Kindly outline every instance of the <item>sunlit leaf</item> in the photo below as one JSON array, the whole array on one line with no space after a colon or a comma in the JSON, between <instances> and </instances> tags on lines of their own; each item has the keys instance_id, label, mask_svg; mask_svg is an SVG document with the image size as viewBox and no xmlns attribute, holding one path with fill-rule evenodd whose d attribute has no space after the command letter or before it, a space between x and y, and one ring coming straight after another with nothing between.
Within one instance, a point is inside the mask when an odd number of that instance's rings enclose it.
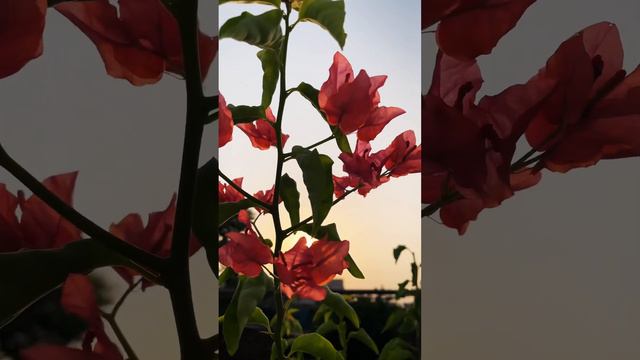
<instances>
[{"instance_id":1,"label":"sunlit leaf","mask_svg":"<svg viewBox=\"0 0 640 360\"><path fill-rule=\"evenodd\" d=\"M260 59L263 71L262 92L261 106L264 110L271 105L273 95L276 89L279 76L279 60L277 51L270 49L263 49L257 53L258 58Z\"/></svg>"},{"instance_id":2,"label":"sunlit leaf","mask_svg":"<svg viewBox=\"0 0 640 360\"><path fill-rule=\"evenodd\" d=\"M309 21L317 24L329 32L342 49L344 47L347 35L344 31L345 9L345 5L343 0L305 0L299 12L299 17L300 21Z\"/></svg>"},{"instance_id":3,"label":"sunlit leaf","mask_svg":"<svg viewBox=\"0 0 640 360\"><path fill-rule=\"evenodd\" d=\"M249 123L255 121L259 119L265 119L266 115L263 106L254 106L240 105L236 106L230 104L228 107L232 114L234 124Z\"/></svg>"},{"instance_id":4,"label":"sunlit leaf","mask_svg":"<svg viewBox=\"0 0 640 360\"><path fill-rule=\"evenodd\" d=\"M282 10L275 9L259 15L254 15L248 12L244 12L239 16L229 19L220 29L219 33L220 39L230 38L263 48L275 48L282 38L282 31L280 25L282 18Z\"/></svg>"}]
</instances>

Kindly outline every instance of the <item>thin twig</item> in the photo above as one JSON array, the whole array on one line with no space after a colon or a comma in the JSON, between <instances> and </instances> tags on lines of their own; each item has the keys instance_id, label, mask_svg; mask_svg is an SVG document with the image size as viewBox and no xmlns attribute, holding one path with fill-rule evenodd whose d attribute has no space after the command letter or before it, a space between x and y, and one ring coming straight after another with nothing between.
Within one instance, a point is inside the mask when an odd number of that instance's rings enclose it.
<instances>
[{"instance_id":1,"label":"thin twig","mask_svg":"<svg viewBox=\"0 0 640 360\"><path fill-rule=\"evenodd\" d=\"M218 170L218 175L228 184L243 195L250 201L259 206L271 212L272 205L270 205L256 198L252 195L247 192L239 186L234 182L220 170Z\"/></svg>"},{"instance_id":2,"label":"thin twig","mask_svg":"<svg viewBox=\"0 0 640 360\"><path fill-rule=\"evenodd\" d=\"M136 354L131 345L128 341L126 337L116 321L114 316L108 313L101 311L101 315L107 322L113 331L116 337L122 346L123 349L127 355L128 360L137 360L139 359Z\"/></svg>"}]
</instances>

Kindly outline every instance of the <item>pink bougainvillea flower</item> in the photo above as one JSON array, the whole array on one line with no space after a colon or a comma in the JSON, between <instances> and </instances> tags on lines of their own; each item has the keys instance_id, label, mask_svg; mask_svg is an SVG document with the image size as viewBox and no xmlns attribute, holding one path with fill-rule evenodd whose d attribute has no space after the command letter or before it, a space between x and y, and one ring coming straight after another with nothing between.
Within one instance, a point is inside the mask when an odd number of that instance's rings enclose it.
<instances>
[{"instance_id":1,"label":"pink bougainvillea flower","mask_svg":"<svg viewBox=\"0 0 640 360\"><path fill-rule=\"evenodd\" d=\"M224 235L229 239L227 243L219 248L219 260L222 264L231 268L237 273L251 277L257 277L262 271L262 265L268 264L273 262L273 256L269 247L262 242L255 232L249 226L246 232L229 232Z\"/></svg>"},{"instance_id":2,"label":"pink bougainvillea flower","mask_svg":"<svg viewBox=\"0 0 640 360\"><path fill-rule=\"evenodd\" d=\"M517 141L521 137L536 111L552 89L551 83L543 82L539 88L531 89L520 85L512 87L495 96L485 97L476 106L475 97L482 83L479 69L474 61L461 61L439 52L431 88L423 98L423 111L422 128L425 145L422 167L423 203L431 204L455 193L459 194L459 199L443 207L439 213L444 225L456 228L460 233L464 233L470 221L475 219L482 209L496 207L516 191L535 184L540 180L540 174L525 168L512 175L511 165Z\"/></svg>"},{"instance_id":3,"label":"pink bougainvillea flower","mask_svg":"<svg viewBox=\"0 0 640 360\"><path fill-rule=\"evenodd\" d=\"M150 213L148 217L148 221L145 227L140 215L136 213L128 214L119 223L110 225L110 232L127 242L132 244L146 251L161 257L168 257L171 252L171 248L173 229L173 225L176 208L175 207L176 196L174 194L167 208L162 211ZM119 267L115 269L128 284L133 285L135 276L139 274L132 269ZM189 253L191 255L198 251L201 245L199 241L192 235L190 240ZM143 289L153 284L145 279L142 285Z\"/></svg>"},{"instance_id":4,"label":"pink bougainvillea flower","mask_svg":"<svg viewBox=\"0 0 640 360\"><path fill-rule=\"evenodd\" d=\"M36 196L31 196L25 200L23 193L19 192L18 197L20 208L22 212L20 222L24 244L22 247L32 249L42 249L62 247L68 243L80 239L81 233L76 227L62 217ZM43 181L43 185L60 198L64 202L71 205L73 202L73 192L77 176L77 172L72 172L47 178Z\"/></svg>"},{"instance_id":5,"label":"pink bougainvillea flower","mask_svg":"<svg viewBox=\"0 0 640 360\"><path fill-rule=\"evenodd\" d=\"M416 145L416 138L415 133L411 130L407 130L396 137L384 152L386 159L385 164L385 168L389 170L389 175L393 177L399 177L414 173L419 173L421 169L421 145Z\"/></svg>"},{"instance_id":6,"label":"pink bougainvillea flower","mask_svg":"<svg viewBox=\"0 0 640 360\"><path fill-rule=\"evenodd\" d=\"M245 196L243 195L237 190L232 186L228 184L224 184L219 181L218 188L219 203L232 202L237 202L245 199ZM241 188L243 182L243 178L237 178L233 180L234 184Z\"/></svg>"},{"instance_id":7,"label":"pink bougainvillea flower","mask_svg":"<svg viewBox=\"0 0 640 360\"><path fill-rule=\"evenodd\" d=\"M266 114L266 119L260 119L250 123L243 123L237 125L249 138L253 147L263 150L268 150L271 146L276 147L277 143L276 133L275 129L272 125L276 120L270 108L267 108L265 112ZM284 146L290 135L282 134L281 137L281 145Z\"/></svg>"},{"instance_id":8,"label":"pink bougainvillea flower","mask_svg":"<svg viewBox=\"0 0 640 360\"><path fill-rule=\"evenodd\" d=\"M308 247L306 239L302 237L293 248L279 256L275 262L277 273L282 283L282 291L290 298L294 296L315 301L322 301L326 296L326 285L337 275L342 273L349 265L345 260L349 250L349 241L336 241L318 240Z\"/></svg>"},{"instance_id":9,"label":"pink bougainvillea flower","mask_svg":"<svg viewBox=\"0 0 640 360\"><path fill-rule=\"evenodd\" d=\"M222 94L219 94L219 108L218 112L219 116L218 123L219 128L218 133L218 147L222 147L232 140L233 131L234 123L232 116L231 110L227 106L226 100Z\"/></svg>"},{"instance_id":10,"label":"pink bougainvillea flower","mask_svg":"<svg viewBox=\"0 0 640 360\"><path fill-rule=\"evenodd\" d=\"M588 27L563 43L548 61L546 66L524 86L536 90L542 81L554 81L555 88L536 115L526 132L527 139L532 147L544 152L539 166L543 166L553 171L565 172L578 167L585 167L593 165L602 159L614 159L640 155L640 69L636 68L629 76L622 68L623 52L619 32L614 24L603 22Z\"/></svg>"},{"instance_id":11,"label":"pink bougainvillea flower","mask_svg":"<svg viewBox=\"0 0 640 360\"><path fill-rule=\"evenodd\" d=\"M422 29L428 28L439 21L436 33L436 39L441 50L453 58L471 60L482 54L489 54L503 36L513 28L529 6L533 4L536 0L422 0Z\"/></svg>"},{"instance_id":12,"label":"pink bougainvillea flower","mask_svg":"<svg viewBox=\"0 0 640 360\"><path fill-rule=\"evenodd\" d=\"M319 106L326 115L329 124L338 126L344 134L350 134L357 131L358 140L372 141L392 119L406 112L400 108L379 106L380 100L378 89L383 86L386 80L386 76L375 76L371 77L362 69L355 78L351 65L341 53L336 53L329 71L329 78L321 87L318 97Z\"/></svg>"},{"instance_id":13,"label":"pink bougainvillea flower","mask_svg":"<svg viewBox=\"0 0 640 360\"><path fill-rule=\"evenodd\" d=\"M62 288L61 307L68 313L76 316L86 323L87 328L81 349L73 349L62 346L41 344L29 348L21 352L21 358L27 360L109 360L122 360L123 358L115 344L110 340L105 331L93 286L87 276L79 274L69 274Z\"/></svg>"},{"instance_id":14,"label":"pink bougainvillea flower","mask_svg":"<svg viewBox=\"0 0 640 360\"><path fill-rule=\"evenodd\" d=\"M54 7L72 22L91 39L96 46L105 64L107 73L114 77L125 79L135 85L151 84L160 80L165 71L184 76L184 68L180 36L177 21L160 0L118 0L118 9L107 0L96 0L94 1L70 1L59 4ZM200 61L202 77L205 77L216 54L218 45L217 38L200 33L198 38L200 51Z\"/></svg>"},{"instance_id":15,"label":"pink bougainvillea flower","mask_svg":"<svg viewBox=\"0 0 640 360\"><path fill-rule=\"evenodd\" d=\"M8 192L4 184L0 184L0 252L16 251L22 249L42 249L59 248L69 243L80 239L81 233L76 227L66 220L35 195L26 198L20 190L17 197ZM78 172L73 172L49 177L43 181L43 185L67 204L72 205L73 199L73 192ZM19 221L16 213L18 206L22 214Z\"/></svg>"},{"instance_id":16,"label":"pink bougainvillea flower","mask_svg":"<svg viewBox=\"0 0 640 360\"><path fill-rule=\"evenodd\" d=\"M44 29L47 4L46 0L0 0L0 55L0 79L11 75L23 68L25 64L41 55L43 50L43 44L42 37Z\"/></svg>"},{"instance_id":17,"label":"pink bougainvillea flower","mask_svg":"<svg viewBox=\"0 0 640 360\"><path fill-rule=\"evenodd\" d=\"M339 186L334 188L334 194L339 197L343 193L344 185L352 187L358 187L358 194L365 196L371 191L389 180L389 176L382 174L384 165L387 159L386 152L382 151L371 154L371 145L367 142L359 140L353 153L343 153L338 156L343 163L343 171L349 174L345 177L339 178L334 178L334 184L337 182Z\"/></svg>"}]
</instances>

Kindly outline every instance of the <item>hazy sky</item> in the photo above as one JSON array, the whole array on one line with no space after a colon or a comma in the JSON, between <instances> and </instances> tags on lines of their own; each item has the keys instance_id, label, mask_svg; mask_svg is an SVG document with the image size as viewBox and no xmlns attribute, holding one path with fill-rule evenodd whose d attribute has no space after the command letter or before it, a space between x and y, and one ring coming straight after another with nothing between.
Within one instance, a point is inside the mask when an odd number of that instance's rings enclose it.
<instances>
[{"instance_id":1,"label":"hazy sky","mask_svg":"<svg viewBox=\"0 0 640 360\"><path fill-rule=\"evenodd\" d=\"M640 357L640 290L637 279L640 268L640 188L640 159L602 161L597 166L560 175L544 174L541 184L518 194L498 208L484 211L462 238L456 232L428 220L423 220L423 257L424 263L423 338L424 358L436 360L564 360L568 359L597 360L605 359L634 360ZM624 42L626 70L633 70L640 61L639 25L640 3L634 0L603 1L567 0L563 1L539 0L525 15L514 31L504 38L492 55L479 58L484 77L484 93L494 94L510 84L525 81L539 69L562 41L586 26L605 20L616 22ZM434 35L423 35L423 52L425 63L423 89L428 88L435 55Z\"/></svg>"},{"instance_id":2,"label":"hazy sky","mask_svg":"<svg viewBox=\"0 0 640 360\"><path fill-rule=\"evenodd\" d=\"M397 6L397 2L358 0L347 0L345 30L348 35L344 52L356 72L363 68L371 75L388 74L386 85L380 91L383 105L402 107L407 113L395 119L372 143L375 151L387 146L402 130L413 129L419 139L420 103L420 65L419 0L403 1L402 6ZM399 244L406 244L419 254L420 248L419 204L420 178L417 174L398 179L394 179L371 192L366 198L352 195L333 209L325 223L336 222L342 238L350 241L352 254L367 278L362 281L345 275L345 285L351 288L395 288L397 284L410 276L407 257L395 266L391 250ZM314 24L302 23L291 34L287 73L288 87L294 87L303 80L319 88L327 78L333 55L339 48L335 40L326 32ZM257 48L225 38L220 44L220 89L228 103L254 105L260 102L262 71L256 55ZM252 147L244 133L235 129L233 141L220 150L220 168L232 178L245 175L245 186L251 193L272 187L275 168L275 147L268 151L260 151ZM291 135L284 150L288 151L294 145L309 145L330 135L328 127L306 100L296 94L288 99L283 124L284 132ZM229 4L220 7L220 23L247 10L256 13L270 9L266 6ZM342 174L342 162L336 157L340 153L333 141L320 147L319 151L334 157L334 174ZM295 175L300 187L304 188L301 175L294 161L285 165L285 171ZM301 194L302 216L307 217L311 213L306 195ZM268 217L258 222L268 235L273 224ZM298 238L291 237L285 244L285 249L291 247ZM355 134L349 137L355 147ZM277 106L277 99L273 100L274 111Z\"/></svg>"}]
</instances>

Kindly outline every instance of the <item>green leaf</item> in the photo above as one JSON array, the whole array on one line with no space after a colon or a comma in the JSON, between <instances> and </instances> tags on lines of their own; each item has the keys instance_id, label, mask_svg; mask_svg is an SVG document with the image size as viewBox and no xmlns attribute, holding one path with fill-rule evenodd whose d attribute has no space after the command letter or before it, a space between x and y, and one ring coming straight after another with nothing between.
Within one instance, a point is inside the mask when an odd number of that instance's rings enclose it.
<instances>
[{"instance_id":1,"label":"green leaf","mask_svg":"<svg viewBox=\"0 0 640 360\"><path fill-rule=\"evenodd\" d=\"M299 12L299 17L300 21L309 21L317 24L329 32L342 48L344 47L347 35L344 31L345 9L345 5L343 0L305 0Z\"/></svg>"},{"instance_id":2,"label":"green leaf","mask_svg":"<svg viewBox=\"0 0 640 360\"><path fill-rule=\"evenodd\" d=\"M397 327L407 314L406 310L402 309L403 308L398 308L388 317L382 332L385 332Z\"/></svg>"},{"instance_id":3,"label":"green leaf","mask_svg":"<svg viewBox=\"0 0 640 360\"><path fill-rule=\"evenodd\" d=\"M282 11L279 9L274 9L259 15L254 15L248 12L243 12L240 16L229 19L220 29L219 33L220 39L230 38L263 48L275 48L282 38L282 32L280 24L282 19Z\"/></svg>"},{"instance_id":4,"label":"green leaf","mask_svg":"<svg viewBox=\"0 0 640 360\"><path fill-rule=\"evenodd\" d=\"M233 2L238 3L245 3L249 4L250 3L254 3L268 5L272 5L278 8L280 8L281 4L281 0L220 0L219 3L221 5L227 3Z\"/></svg>"},{"instance_id":5,"label":"green leaf","mask_svg":"<svg viewBox=\"0 0 640 360\"><path fill-rule=\"evenodd\" d=\"M262 95L261 105L264 110L271 105L273 95L276 89L279 76L279 65L278 52L272 49L263 49L257 53L257 57L260 59L263 71L263 79L262 86L263 90Z\"/></svg>"},{"instance_id":6,"label":"green leaf","mask_svg":"<svg viewBox=\"0 0 640 360\"><path fill-rule=\"evenodd\" d=\"M241 335L246 325L254 313L257 305L264 297L267 290L268 280L267 276L262 272L259 277L253 278L240 277L238 284L231 301L224 315L223 324L223 335L227 350L232 355L238 351Z\"/></svg>"},{"instance_id":7,"label":"green leaf","mask_svg":"<svg viewBox=\"0 0 640 360\"><path fill-rule=\"evenodd\" d=\"M411 346L403 340L399 338L394 338L387 343L383 348L379 358L379 360L413 360L414 358L413 352L411 350Z\"/></svg>"},{"instance_id":8,"label":"green leaf","mask_svg":"<svg viewBox=\"0 0 640 360\"><path fill-rule=\"evenodd\" d=\"M290 220L292 225L296 224L300 222L300 216L299 212L300 206L300 195L297 189L297 185L295 181L287 174L283 174L280 185L280 195L287 210L289 214Z\"/></svg>"},{"instance_id":9,"label":"green leaf","mask_svg":"<svg viewBox=\"0 0 640 360\"><path fill-rule=\"evenodd\" d=\"M319 326L316 330L316 332L324 336L330 333L338 330L337 326L334 322L329 319L330 320L326 321Z\"/></svg>"},{"instance_id":10,"label":"green leaf","mask_svg":"<svg viewBox=\"0 0 640 360\"><path fill-rule=\"evenodd\" d=\"M331 309L326 305L324 304L320 304L314 315L312 322L318 324L316 323L320 323L323 318L325 318L325 315L331 313ZM328 321L326 318L324 322Z\"/></svg>"},{"instance_id":11,"label":"green leaf","mask_svg":"<svg viewBox=\"0 0 640 360\"><path fill-rule=\"evenodd\" d=\"M324 239L332 241L342 241L337 231L336 223L331 224L319 227L315 236L319 239ZM366 277L364 275L357 265L354 259L353 259L349 253L345 258L349 266L347 270L356 278L360 279L364 279ZM312 235L313 225L311 224L304 224L298 228L310 235Z\"/></svg>"},{"instance_id":12,"label":"green leaf","mask_svg":"<svg viewBox=\"0 0 640 360\"><path fill-rule=\"evenodd\" d=\"M243 105L235 106L230 104L228 107L232 114L234 124L249 123L255 121L259 119L265 119L266 115L263 106L251 106Z\"/></svg>"},{"instance_id":13,"label":"green leaf","mask_svg":"<svg viewBox=\"0 0 640 360\"><path fill-rule=\"evenodd\" d=\"M213 156L205 165L198 169L193 207L193 213L192 230L197 238L203 246L205 250L208 263L213 273L217 278L219 272L218 263L218 225L212 220L218 217L218 191L216 186L218 177L218 160Z\"/></svg>"},{"instance_id":14,"label":"green leaf","mask_svg":"<svg viewBox=\"0 0 640 360\"><path fill-rule=\"evenodd\" d=\"M233 270L229 267L226 267L220 275L218 281L219 286L221 286L228 280L233 277L237 276Z\"/></svg>"},{"instance_id":15,"label":"green leaf","mask_svg":"<svg viewBox=\"0 0 640 360\"><path fill-rule=\"evenodd\" d=\"M365 329L361 328L356 331L349 332L348 338L347 336L348 341L352 340L352 339L360 342L369 348L377 354L379 354L379 350L377 346L373 340L368 334Z\"/></svg>"},{"instance_id":16,"label":"green leaf","mask_svg":"<svg viewBox=\"0 0 640 360\"><path fill-rule=\"evenodd\" d=\"M324 337L316 333L312 333L308 334L305 334L298 337L292 343L290 355L297 353L304 353L312 356L319 360L339 360L341 357L332 344Z\"/></svg>"},{"instance_id":17,"label":"green leaf","mask_svg":"<svg viewBox=\"0 0 640 360\"><path fill-rule=\"evenodd\" d=\"M48 250L30 250L8 253L0 253L0 307L0 329L27 307L62 284L70 273L88 273L96 268L108 266L125 266L129 264L128 260L114 253L96 240L89 239L72 242L60 249Z\"/></svg>"},{"instance_id":18,"label":"green leaf","mask_svg":"<svg viewBox=\"0 0 640 360\"><path fill-rule=\"evenodd\" d=\"M318 101L318 97L319 91L309 84L304 82L301 82L296 89L302 96L308 100L311 104L319 113L325 121L327 121L326 116L320 107ZM337 126L334 126L327 123L329 126L339 148L343 152L351 154L352 152L350 145L346 136L341 131Z\"/></svg>"},{"instance_id":19,"label":"green leaf","mask_svg":"<svg viewBox=\"0 0 640 360\"><path fill-rule=\"evenodd\" d=\"M416 263L414 262L411 263L412 280L412 284L416 287L418 287L418 267Z\"/></svg>"},{"instance_id":20,"label":"green leaf","mask_svg":"<svg viewBox=\"0 0 640 360\"><path fill-rule=\"evenodd\" d=\"M270 332L271 330L270 323L268 318L260 307L256 307L251 315L248 320L249 325L250 324L256 324L262 326L268 330Z\"/></svg>"},{"instance_id":21,"label":"green leaf","mask_svg":"<svg viewBox=\"0 0 640 360\"><path fill-rule=\"evenodd\" d=\"M328 214L332 206L333 198L333 186L332 169L333 161L329 156L323 155L318 153L317 148L312 151L298 146L293 146L292 153L303 173L303 178L311 205L312 211L313 224L312 235L316 234L320 226Z\"/></svg>"},{"instance_id":22,"label":"green leaf","mask_svg":"<svg viewBox=\"0 0 640 360\"><path fill-rule=\"evenodd\" d=\"M327 295L323 303L331 309L340 319L347 318L356 328L360 328L360 322L358 316L356 312L353 308L346 300L342 295L333 292L327 288Z\"/></svg>"},{"instance_id":23,"label":"green leaf","mask_svg":"<svg viewBox=\"0 0 640 360\"><path fill-rule=\"evenodd\" d=\"M395 248L394 247L393 253L396 264L399 258L399 257L403 251L407 249L407 247L403 245L400 245Z\"/></svg>"},{"instance_id":24,"label":"green leaf","mask_svg":"<svg viewBox=\"0 0 640 360\"><path fill-rule=\"evenodd\" d=\"M218 204L218 227L224 223L239 212L241 210L250 208L255 206L255 204L249 200L245 199L237 202L227 202Z\"/></svg>"}]
</instances>

